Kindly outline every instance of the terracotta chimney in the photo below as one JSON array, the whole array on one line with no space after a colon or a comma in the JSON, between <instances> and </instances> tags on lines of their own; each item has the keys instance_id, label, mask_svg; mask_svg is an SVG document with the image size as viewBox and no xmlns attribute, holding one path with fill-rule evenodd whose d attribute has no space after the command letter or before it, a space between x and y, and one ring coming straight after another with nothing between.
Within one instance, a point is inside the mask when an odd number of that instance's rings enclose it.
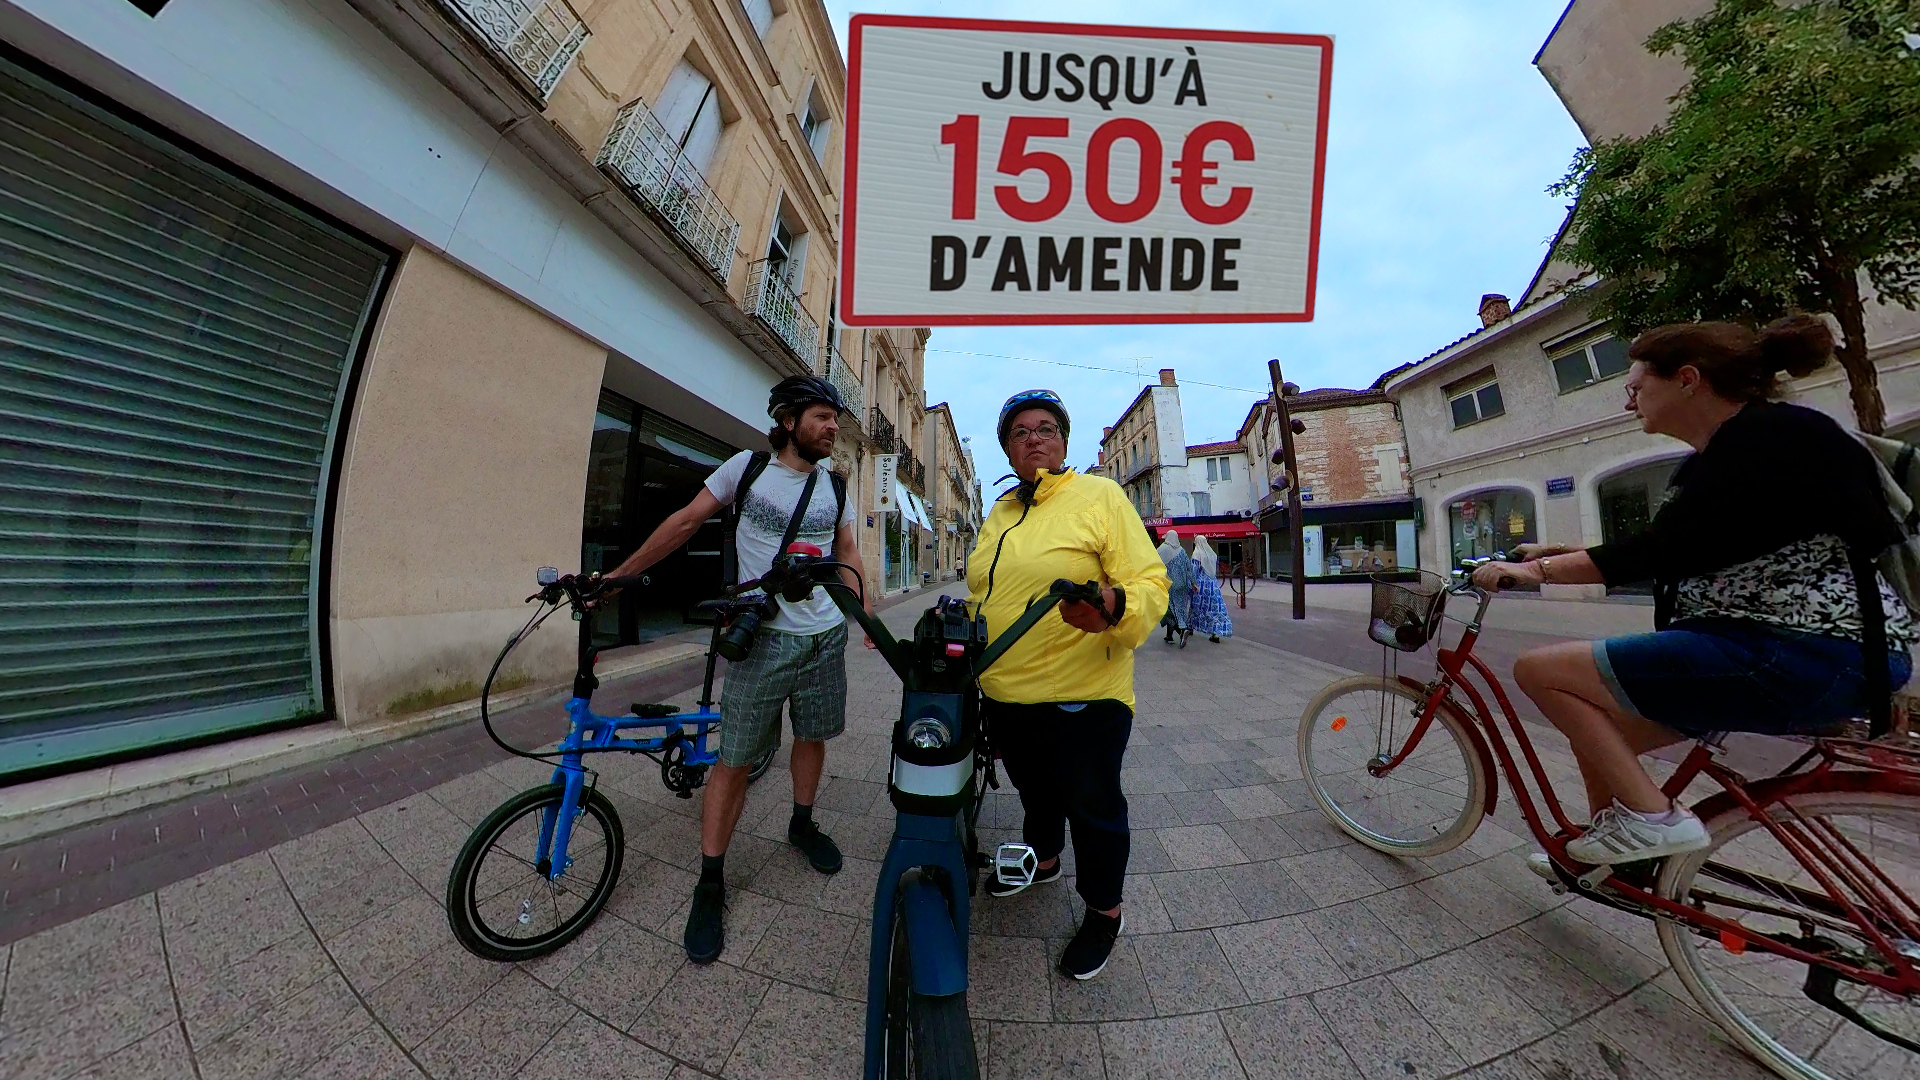
<instances>
[{"instance_id":1,"label":"terracotta chimney","mask_svg":"<svg viewBox=\"0 0 1920 1080\"><path fill-rule=\"evenodd\" d=\"M1482 295L1478 311L1483 327L1490 327L1510 316L1511 310L1509 298L1501 294L1494 293Z\"/></svg>"},{"instance_id":2,"label":"terracotta chimney","mask_svg":"<svg viewBox=\"0 0 1920 1080\"><path fill-rule=\"evenodd\" d=\"M1159 369L1159 379L1160 385L1167 386L1173 386L1177 385L1175 379L1175 370L1171 368Z\"/></svg>"}]
</instances>

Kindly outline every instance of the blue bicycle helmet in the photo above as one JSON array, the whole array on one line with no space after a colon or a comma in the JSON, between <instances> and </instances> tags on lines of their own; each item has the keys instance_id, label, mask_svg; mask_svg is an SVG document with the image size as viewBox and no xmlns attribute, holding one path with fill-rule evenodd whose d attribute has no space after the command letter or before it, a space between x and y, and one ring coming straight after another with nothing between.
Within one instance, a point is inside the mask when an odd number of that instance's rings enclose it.
<instances>
[{"instance_id":1,"label":"blue bicycle helmet","mask_svg":"<svg viewBox=\"0 0 1920 1080\"><path fill-rule=\"evenodd\" d=\"M1063 439L1070 435L1070 420L1059 395L1048 389L1034 389L1020 392L1007 399L999 413L997 429L999 443L1005 447L1012 419L1019 412L1032 408L1042 408L1051 412L1057 417Z\"/></svg>"}]
</instances>

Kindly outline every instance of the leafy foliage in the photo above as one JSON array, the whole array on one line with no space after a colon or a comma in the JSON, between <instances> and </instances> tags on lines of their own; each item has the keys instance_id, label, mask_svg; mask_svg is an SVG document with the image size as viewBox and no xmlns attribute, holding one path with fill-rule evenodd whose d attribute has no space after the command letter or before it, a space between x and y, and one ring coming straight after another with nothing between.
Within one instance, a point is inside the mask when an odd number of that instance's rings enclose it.
<instances>
[{"instance_id":1,"label":"leafy foliage","mask_svg":"<svg viewBox=\"0 0 1920 1080\"><path fill-rule=\"evenodd\" d=\"M1843 328L1841 359L1853 383L1855 409L1864 430L1880 430L1884 412L1865 352L1861 273L1882 301L1914 308L1920 297L1920 61L1907 36L1920 27L1920 0L1720 0L1711 14L1661 27L1646 42L1650 52L1679 52L1692 72L1666 123L1644 136L1603 141L1579 152L1553 193L1577 197L1567 256L1607 279L1597 310L1629 332L1668 322L1715 318L1756 324L1791 311L1832 312Z\"/></svg>"}]
</instances>

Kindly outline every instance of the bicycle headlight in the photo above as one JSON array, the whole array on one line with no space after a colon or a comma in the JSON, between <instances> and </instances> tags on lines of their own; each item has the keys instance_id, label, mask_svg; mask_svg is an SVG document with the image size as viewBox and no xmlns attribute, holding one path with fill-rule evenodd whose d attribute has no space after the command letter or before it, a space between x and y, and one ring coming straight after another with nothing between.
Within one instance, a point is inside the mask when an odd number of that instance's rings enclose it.
<instances>
[{"instance_id":1,"label":"bicycle headlight","mask_svg":"<svg viewBox=\"0 0 1920 1080\"><path fill-rule=\"evenodd\" d=\"M949 725L942 719L935 717L921 717L911 722L906 733L906 742L917 749L928 750L942 749L953 742L953 732Z\"/></svg>"}]
</instances>

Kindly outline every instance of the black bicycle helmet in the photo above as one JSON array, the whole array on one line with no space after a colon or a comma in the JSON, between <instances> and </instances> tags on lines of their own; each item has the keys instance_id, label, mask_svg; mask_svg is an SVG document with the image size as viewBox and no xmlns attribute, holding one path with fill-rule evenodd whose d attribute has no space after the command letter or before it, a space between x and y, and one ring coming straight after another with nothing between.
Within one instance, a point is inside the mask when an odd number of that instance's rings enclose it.
<instances>
[{"instance_id":1,"label":"black bicycle helmet","mask_svg":"<svg viewBox=\"0 0 1920 1080\"><path fill-rule=\"evenodd\" d=\"M809 376L791 376L781 380L771 389L767 411L770 417L777 417L780 409L784 407L796 413L813 404L830 404L838 411L845 411L846 407L837 389L823 377Z\"/></svg>"},{"instance_id":2,"label":"black bicycle helmet","mask_svg":"<svg viewBox=\"0 0 1920 1080\"><path fill-rule=\"evenodd\" d=\"M999 413L997 429L999 443L1005 448L1009 429L1014 416L1020 412L1032 408L1042 408L1051 411L1058 420L1063 439L1070 435L1070 421L1060 397L1054 391L1043 389L1035 389L1020 392L1007 399Z\"/></svg>"}]
</instances>

